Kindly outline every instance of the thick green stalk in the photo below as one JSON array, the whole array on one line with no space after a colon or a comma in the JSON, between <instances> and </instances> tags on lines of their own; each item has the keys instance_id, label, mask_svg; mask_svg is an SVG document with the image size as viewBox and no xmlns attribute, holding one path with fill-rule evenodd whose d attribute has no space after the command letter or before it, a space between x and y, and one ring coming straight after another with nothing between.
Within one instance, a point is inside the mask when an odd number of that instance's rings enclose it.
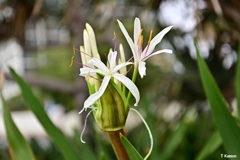
<instances>
[{"instance_id":1,"label":"thick green stalk","mask_svg":"<svg viewBox=\"0 0 240 160\"><path fill-rule=\"evenodd\" d=\"M129 157L124 146L123 145L120 138L120 132L122 135L124 131L123 130L123 129L116 131L112 131L106 132L110 140L110 141L115 153L118 160L129 160Z\"/></svg>"}]
</instances>

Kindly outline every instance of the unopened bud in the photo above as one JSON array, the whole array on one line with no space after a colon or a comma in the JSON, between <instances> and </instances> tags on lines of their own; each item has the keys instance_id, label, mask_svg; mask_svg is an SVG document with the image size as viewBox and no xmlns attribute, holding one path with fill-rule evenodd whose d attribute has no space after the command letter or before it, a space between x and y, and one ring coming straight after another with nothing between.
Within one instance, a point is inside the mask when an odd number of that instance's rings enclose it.
<instances>
[{"instance_id":1,"label":"unopened bud","mask_svg":"<svg viewBox=\"0 0 240 160\"><path fill-rule=\"evenodd\" d=\"M94 111L94 116L97 123L100 128L104 131L115 131L123 128L125 124L129 109L127 106L128 104L124 101L122 96L120 95L115 86L111 83L110 82L104 93L100 99L97 105L97 109L98 110Z\"/></svg>"}]
</instances>

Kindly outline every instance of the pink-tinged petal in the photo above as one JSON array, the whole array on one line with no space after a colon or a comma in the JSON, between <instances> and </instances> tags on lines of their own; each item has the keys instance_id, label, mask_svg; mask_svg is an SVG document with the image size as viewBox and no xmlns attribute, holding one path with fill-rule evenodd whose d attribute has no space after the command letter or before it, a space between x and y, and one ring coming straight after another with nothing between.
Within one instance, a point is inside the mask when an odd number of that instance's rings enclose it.
<instances>
[{"instance_id":1,"label":"pink-tinged petal","mask_svg":"<svg viewBox=\"0 0 240 160\"><path fill-rule=\"evenodd\" d=\"M140 94L138 88L136 86L130 79L123 75L118 73L115 73L113 76L113 77L123 83L128 89L132 94L134 97L136 101L137 102L133 105L136 106L137 106L140 99Z\"/></svg>"},{"instance_id":2,"label":"pink-tinged petal","mask_svg":"<svg viewBox=\"0 0 240 160\"><path fill-rule=\"evenodd\" d=\"M100 60L96 58L92 58L92 59L88 61L88 65L97 67L99 69L103 71L105 73L103 74L107 74L109 71L109 70L104 63Z\"/></svg>"},{"instance_id":3,"label":"pink-tinged petal","mask_svg":"<svg viewBox=\"0 0 240 160\"><path fill-rule=\"evenodd\" d=\"M117 52L116 51L112 52L110 51L108 55L108 61L110 70L111 70L116 66L116 62Z\"/></svg>"},{"instance_id":4,"label":"pink-tinged petal","mask_svg":"<svg viewBox=\"0 0 240 160\"><path fill-rule=\"evenodd\" d=\"M164 37L167 32L169 32L169 30L174 26L171 26L167 27L157 34L151 41L149 45L150 46L148 46L144 49L143 53L145 56L146 57L150 54L152 53L155 48L156 45L161 42L162 38Z\"/></svg>"},{"instance_id":5,"label":"pink-tinged petal","mask_svg":"<svg viewBox=\"0 0 240 160\"><path fill-rule=\"evenodd\" d=\"M135 62L137 63L138 61L138 57L137 59L138 55L138 48L136 44L134 44L133 40L131 38L125 28L123 24L118 20L117 19L120 28L126 39L132 51L134 58Z\"/></svg>"},{"instance_id":6,"label":"pink-tinged petal","mask_svg":"<svg viewBox=\"0 0 240 160\"><path fill-rule=\"evenodd\" d=\"M153 53L148 56L143 58L142 60L145 61L149 58L155 55L162 54L160 53L165 53L172 54L172 50L168 49L162 49L164 50L160 50Z\"/></svg>"},{"instance_id":7,"label":"pink-tinged petal","mask_svg":"<svg viewBox=\"0 0 240 160\"><path fill-rule=\"evenodd\" d=\"M91 95L84 103L84 108L87 108L94 104L103 94L106 89L109 82L111 78L111 76L105 76L100 87L98 91Z\"/></svg>"},{"instance_id":8,"label":"pink-tinged petal","mask_svg":"<svg viewBox=\"0 0 240 160\"><path fill-rule=\"evenodd\" d=\"M141 23L139 19L140 18L135 18L134 23L134 43L137 44L138 38L141 31Z\"/></svg>"},{"instance_id":9,"label":"pink-tinged petal","mask_svg":"<svg viewBox=\"0 0 240 160\"><path fill-rule=\"evenodd\" d=\"M139 66L138 67L139 73L142 79L146 74L146 65L145 67L146 63L142 61L139 61Z\"/></svg>"},{"instance_id":10,"label":"pink-tinged petal","mask_svg":"<svg viewBox=\"0 0 240 160\"><path fill-rule=\"evenodd\" d=\"M112 71L113 73L116 72L122 68L128 65L133 64L132 62L124 62L126 63L122 63L118 65L114 68L113 69Z\"/></svg>"}]
</instances>

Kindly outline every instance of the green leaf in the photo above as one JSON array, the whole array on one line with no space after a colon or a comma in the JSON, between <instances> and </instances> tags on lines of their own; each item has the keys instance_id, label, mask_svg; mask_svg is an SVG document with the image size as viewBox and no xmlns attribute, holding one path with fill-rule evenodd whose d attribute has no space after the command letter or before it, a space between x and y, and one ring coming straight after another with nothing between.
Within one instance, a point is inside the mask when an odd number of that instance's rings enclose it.
<instances>
[{"instance_id":1,"label":"green leaf","mask_svg":"<svg viewBox=\"0 0 240 160\"><path fill-rule=\"evenodd\" d=\"M165 147L164 145L164 149L161 155L161 160L170 159L173 154L174 151L181 142L182 141L184 136L187 129L187 124L182 121L179 125L177 129L175 130L167 141Z\"/></svg>"},{"instance_id":2,"label":"green leaf","mask_svg":"<svg viewBox=\"0 0 240 160\"><path fill-rule=\"evenodd\" d=\"M220 135L219 132L214 132L210 138L208 140L206 144L201 151L197 157L196 160L200 160L205 159L211 154L219 147L222 145L222 140Z\"/></svg>"},{"instance_id":3,"label":"green leaf","mask_svg":"<svg viewBox=\"0 0 240 160\"><path fill-rule=\"evenodd\" d=\"M40 104L39 100L35 97L30 88L16 72L11 68L10 69L11 74L20 87L22 92L22 95L27 107L33 112L45 130L52 140L54 144L58 147L60 151L66 159L71 160L79 160L80 158L76 150L70 143L63 133L55 126L49 118L45 111L44 112L44 107Z\"/></svg>"},{"instance_id":4,"label":"green leaf","mask_svg":"<svg viewBox=\"0 0 240 160\"><path fill-rule=\"evenodd\" d=\"M120 134L120 138L129 156L130 160L143 160L142 156L141 156L131 143L127 140L126 136L125 138L122 134Z\"/></svg>"},{"instance_id":5,"label":"green leaf","mask_svg":"<svg viewBox=\"0 0 240 160\"><path fill-rule=\"evenodd\" d=\"M240 120L240 56L239 58L240 54L240 43L239 41L238 51L237 66L236 82L236 90L237 102L238 106L237 104L238 108L238 117Z\"/></svg>"},{"instance_id":6,"label":"green leaf","mask_svg":"<svg viewBox=\"0 0 240 160\"><path fill-rule=\"evenodd\" d=\"M9 144L10 154L12 159L15 160L33 160L35 159L32 151L28 143L24 138L12 119L10 112L7 106L1 93L0 92L1 96L3 109L3 117L6 131L7 139Z\"/></svg>"},{"instance_id":7,"label":"green leaf","mask_svg":"<svg viewBox=\"0 0 240 160\"><path fill-rule=\"evenodd\" d=\"M195 45L197 53L197 57L198 67L200 71L200 74L205 93L207 97L210 104L211 109L214 121L217 127L222 138L224 146L228 154L240 156L240 152L239 154L240 148L240 129L237 125L235 120L231 115L228 109L228 106L219 89L205 62L201 56L200 55L199 50L196 42L195 41Z\"/></svg>"}]
</instances>

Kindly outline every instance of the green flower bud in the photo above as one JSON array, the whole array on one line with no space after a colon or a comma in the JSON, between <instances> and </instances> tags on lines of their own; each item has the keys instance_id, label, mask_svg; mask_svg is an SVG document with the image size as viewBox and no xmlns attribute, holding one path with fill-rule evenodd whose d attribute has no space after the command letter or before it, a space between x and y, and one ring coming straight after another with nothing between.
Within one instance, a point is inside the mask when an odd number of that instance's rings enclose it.
<instances>
[{"instance_id":1,"label":"green flower bud","mask_svg":"<svg viewBox=\"0 0 240 160\"><path fill-rule=\"evenodd\" d=\"M126 100L125 96L122 95L114 82L111 82L107 87L104 93L99 100L100 101L96 104L98 109L94 111L94 116L97 123L100 128L104 131L115 131L123 128L125 124L126 120L129 110L129 106Z\"/></svg>"}]
</instances>

